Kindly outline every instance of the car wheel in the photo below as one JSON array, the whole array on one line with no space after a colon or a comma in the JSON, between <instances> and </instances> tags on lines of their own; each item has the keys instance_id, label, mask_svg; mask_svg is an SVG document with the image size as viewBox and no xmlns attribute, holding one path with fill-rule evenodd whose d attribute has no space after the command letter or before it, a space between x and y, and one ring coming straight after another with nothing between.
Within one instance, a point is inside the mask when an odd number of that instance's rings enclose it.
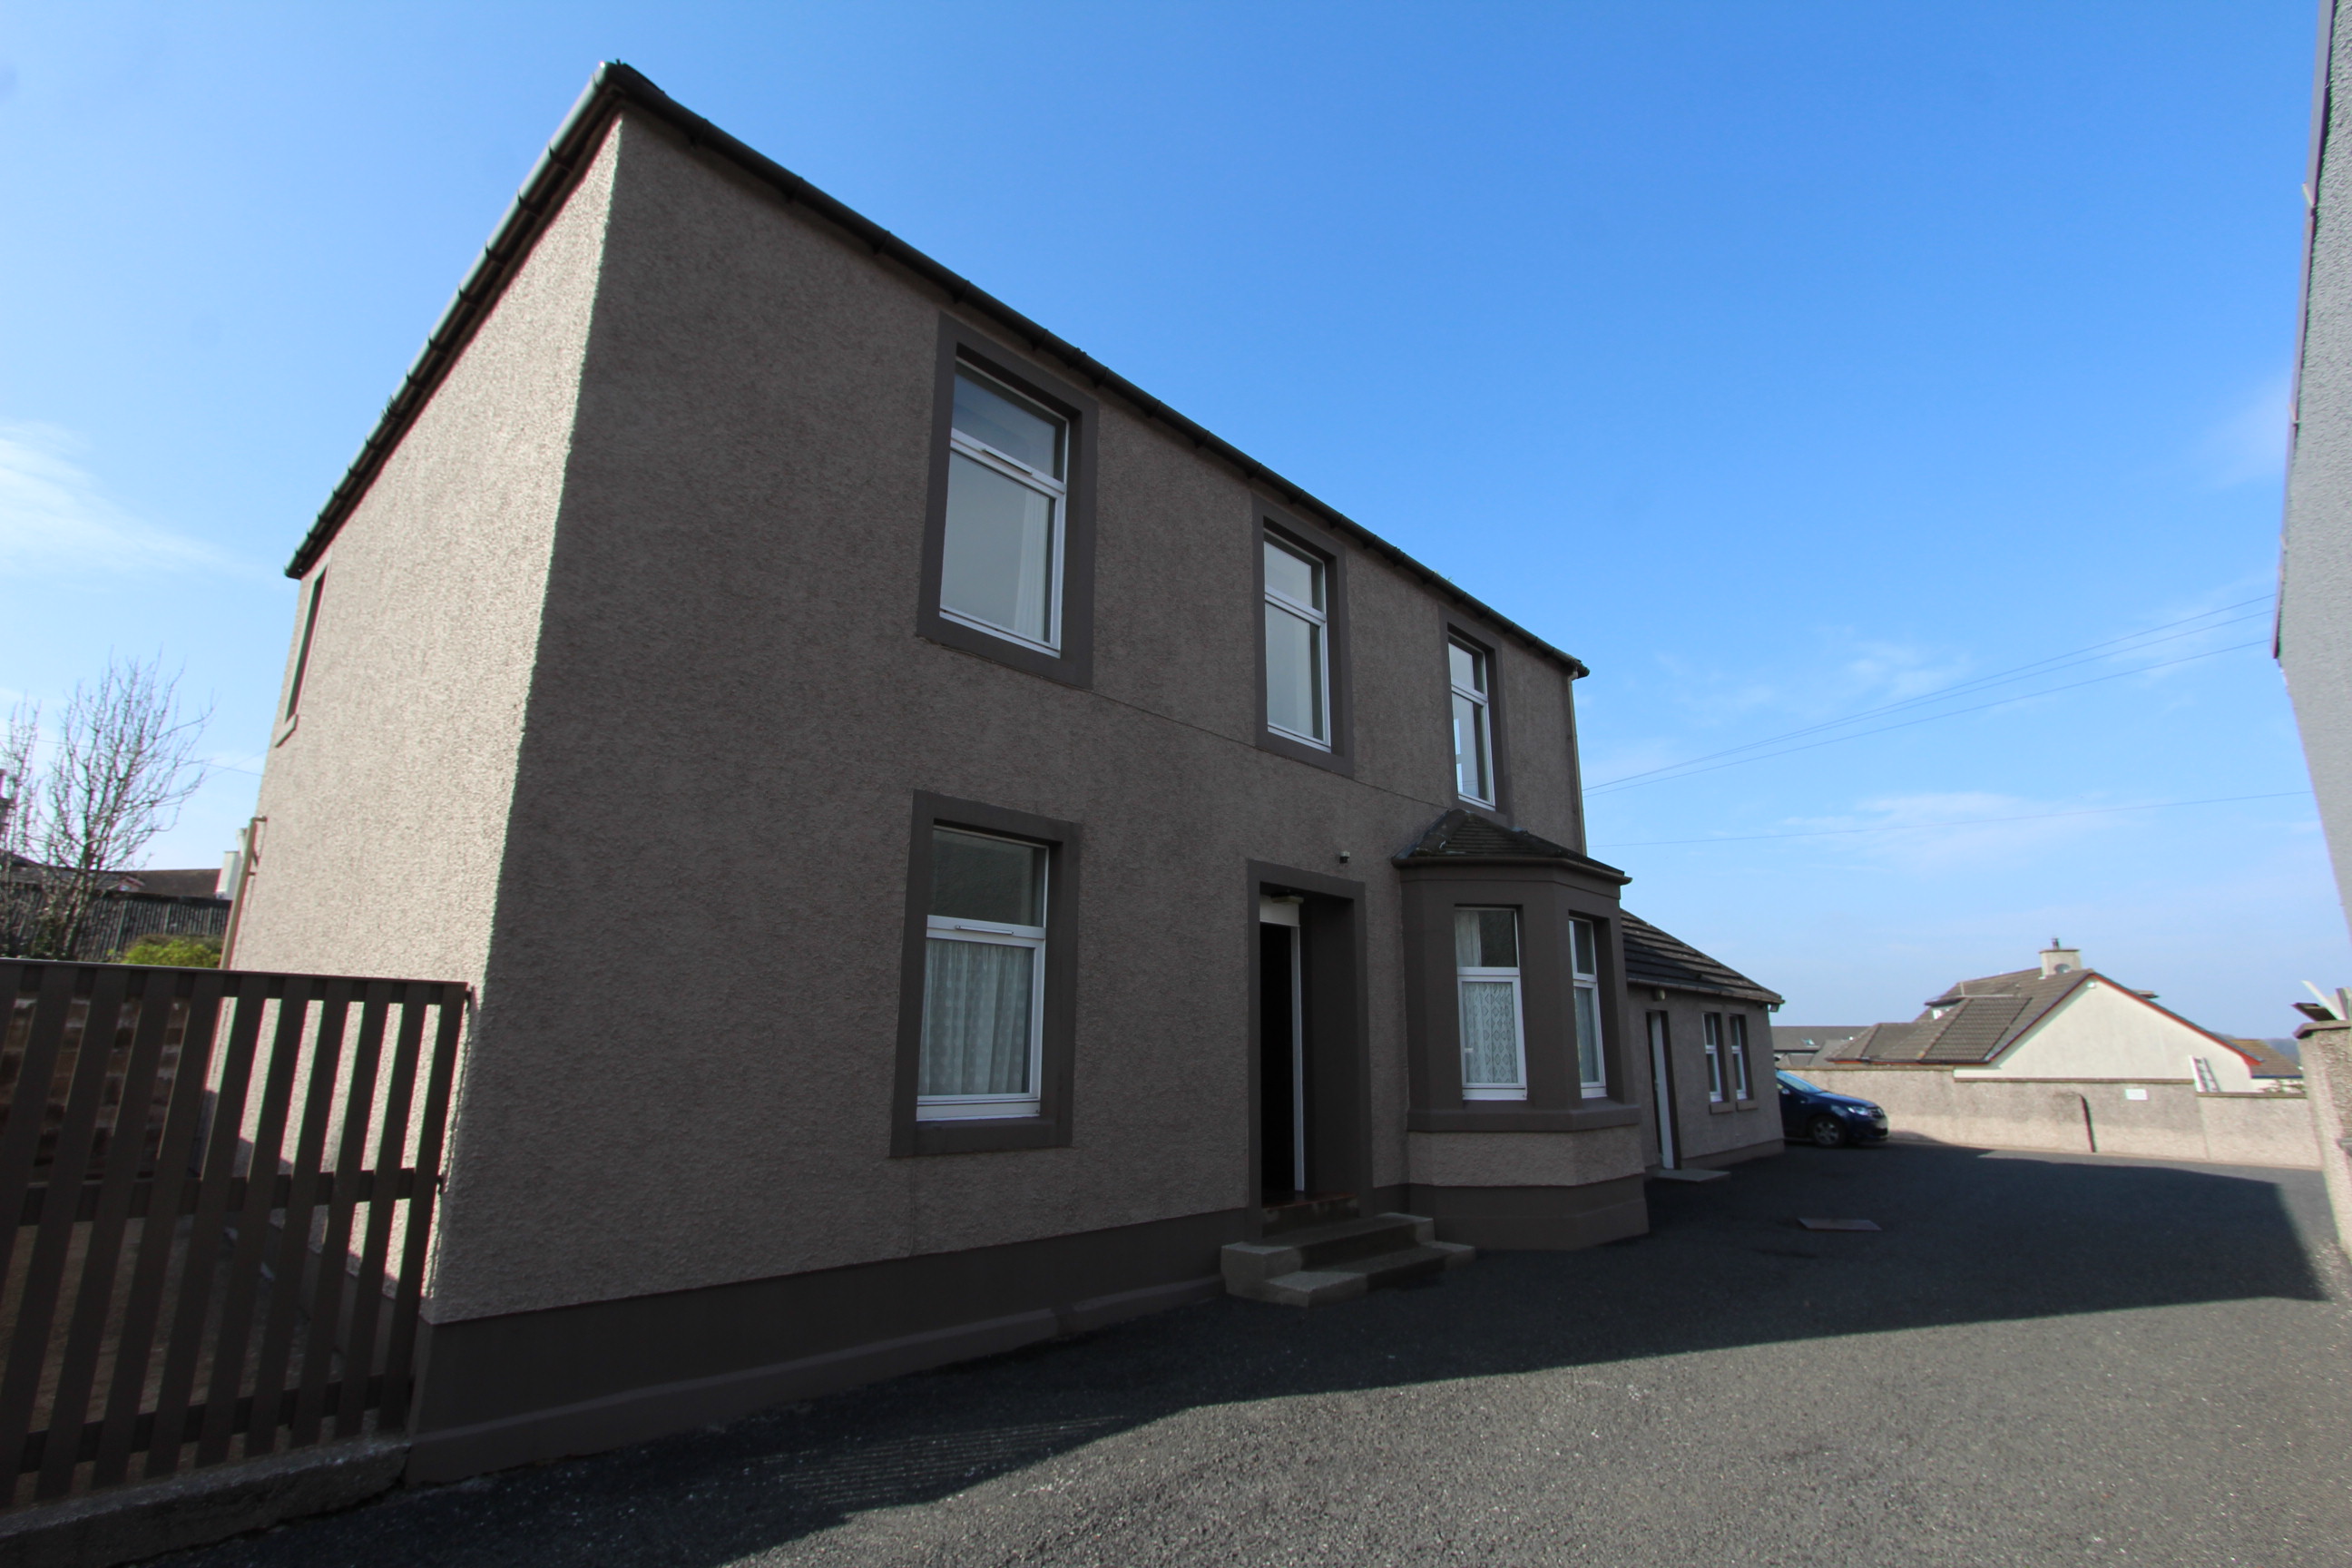
<instances>
[{"instance_id":1,"label":"car wheel","mask_svg":"<svg viewBox=\"0 0 2352 1568\"><path fill-rule=\"evenodd\" d=\"M1831 1149L1841 1147L1848 1142L1847 1134L1842 1124L1832 1116L1822 1115L1813 1119L1809 1126L1812 1142L1818 1147Z\"/></svg>"}]
</instances>

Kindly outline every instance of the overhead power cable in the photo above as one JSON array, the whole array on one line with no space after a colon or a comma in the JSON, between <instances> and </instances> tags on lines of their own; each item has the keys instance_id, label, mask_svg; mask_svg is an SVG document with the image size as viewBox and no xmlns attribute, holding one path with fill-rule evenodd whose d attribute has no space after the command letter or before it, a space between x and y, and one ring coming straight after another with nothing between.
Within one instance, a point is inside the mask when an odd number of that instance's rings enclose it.
<instances>
[{"instance_id":1,"label":"overhead power cable","mask_svg":"<svg viewBox=\"0 0 2352 1568\"><path fill-rule=\"evenodd\" d=\"M1835 828L1756 835L1724 836L1709 838L1654 841L1624 841L1591 846L1595 849L1708 844L1813 837L1912 831L2042 820L2084 816L2305 796L2312 794L2308 789L2240 796L2152 803L2006 816L1861 827Z\"/></svg>"},{"instance_id":2,"label":"overhead power cable","mask_svg":"<svg viewBox=\"0 0 2352 1568\"><path fill-rule=\"evenodd\" d=\"M1913 724L1927 724L1927 720L1954 720L1966 712L1981 712L1989 708L2004 708L2011 703L2021 703L2058 691L2073 691L2079 687L2090 687L2130 675L2143 675L2150 670L2161 670L2201 658L2211 658L2218 654L2237 654L2240 648L2261 648L2271 646L2268 637L2253 642L2233 642L2224 648L2206 648L2203 654L2189 654L2181 658L2165 658L2148 666L2133 666L2130 670L2116 670L2057 687L2045 687L2038 691L2024 691L1987 703L1977 703L1971 708L1953 708L1891 724L1879 724L1876 729L1863 729L1847 736L1830 736L1827 741L1814 741L1807 745L1792 745L1752 757L1740 757L1740 753L1815 733L1889 712L1958 696L1969 696L1969 689L1988 689L2017 679L2028 679L2028 675L1989 675L1977 682L1967 682L1923 696L1849 713L1843 720L1831 720L1823 724L1813 724L1724 750L1720 752L1707 752L1636 773L1626 773L1587 788L1584 795L1605 795L1612 790L1626 790L1651 783L1664 783L1742 764L1746 762L1762 762L1769 757L1788 757L1789 752L1808 752L1818 745L1832 745L1839 741L1861 741L1862 736L1881 736L1891 729L1906 729ZM2030 670L2030 675L2053 675L2063 668L2091 663L2091 658L2068 658L2065 655L2042 660L2040 670ZM2199 632L2220 630L2222 626L2237 626L2238 621L2261 621L2261 613L2198 627L2196 632L2178 632L2178 637L2193 637ZM1695 766L1716 757L1731 757L1731 762L1718 762L1713 766ZM2156 642L2173 642L2173 637L2158 637L2139 647L2155 647ZM2131 655L2141 648L2126 648ZM2065 663L2058 663L2058 658L2065 658Z\"/></svg>"},{"instance_id":3,"label":"overhead power cable","mask_svg":"<svg viewBox=\"0 0 2352 1568\"><path fill-rule=\"evenodd\" d=\"M2256 605L2268 605L2270 595L2263 595L2066 652L1911 697L1862 710L1841 717L1678 762L1614 778L1588 787L1588 795L1615 789L1666 774L1682 775L1685 770L1699 771L1695 765L1847 725L1867 719L2048 674L2120 652L2135 652L2162 643L2264 616L2268 610L2216 622L2211 617ZM2137 647L2119 649L2117 644L2137 643Z\"/></svg>"}]
</instances>

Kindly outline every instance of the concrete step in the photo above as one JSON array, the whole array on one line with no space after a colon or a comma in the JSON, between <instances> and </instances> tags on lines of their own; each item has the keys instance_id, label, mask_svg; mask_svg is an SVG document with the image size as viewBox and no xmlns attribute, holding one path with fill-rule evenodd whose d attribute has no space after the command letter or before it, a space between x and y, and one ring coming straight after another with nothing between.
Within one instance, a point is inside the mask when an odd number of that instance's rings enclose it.
<instances>
[{"instance_id":1,"label":"concrete step","mask_svg":"<svg viewBox=\"0 0 2352 1568\"><path fill-rule=\"evenodd\" d=\"M1296 1306L1322 1305L1354 1298L1375 1287L1406 1282L1468 1263L1475 1258L1475 1247L1435 1240L1433 1221L1411 1215L1389 1214L1302 1229L1255 1243L1234 1243L1222 1249L1223 1270L1229 1293L1244 1298Z\"/></svg>"}]
</instances>

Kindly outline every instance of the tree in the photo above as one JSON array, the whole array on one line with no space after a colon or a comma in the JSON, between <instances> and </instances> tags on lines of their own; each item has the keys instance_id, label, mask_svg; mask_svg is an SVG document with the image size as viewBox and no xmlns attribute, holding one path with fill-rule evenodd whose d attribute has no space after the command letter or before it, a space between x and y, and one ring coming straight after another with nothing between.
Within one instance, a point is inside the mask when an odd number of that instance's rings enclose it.
<instances>
[{"instance_id":1,"label":"tree","mask_svg":"<svg viewBox=\"0 0 2352 1568\"><path fill-rule=\"evenodd\" d=\"M177 676L163 677L157 661L110 658L97 682L78 684L49 742L46 769L36 767L38 710L13 713L0 761L16 782L0 844L31 865L15 865L13 896L29 882L30 898L11 897L5 928L0 931L14 954L61 958L79 957L94 911L115 874L135 864L151 840L175 822L181 807L205 780L194 752L211 710L183 717L177 701Z\"/></svg>"}]
</instances>

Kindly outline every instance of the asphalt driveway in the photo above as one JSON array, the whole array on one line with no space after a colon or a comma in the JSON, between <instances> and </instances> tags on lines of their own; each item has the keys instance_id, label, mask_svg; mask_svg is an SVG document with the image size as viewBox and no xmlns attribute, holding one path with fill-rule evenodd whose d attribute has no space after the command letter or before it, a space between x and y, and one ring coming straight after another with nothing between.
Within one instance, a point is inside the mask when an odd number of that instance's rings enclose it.
<instances>
[{"instance_id":1,"label":"asphalt driveway","mask_svg":"<svg viewBox=\"0 0 2352 1568\"><path fill-rule=\"evenodd\" d=\"M1225 1300L980 1363L904 1379L619 1453L418 1492L170 1560L182 1567L369 1565L1066 1564L1859 1564L2352 1565L2352 1315L2316 1173L1895 1145L1873 1151L1795 1151L1703 1186L1653 1184L1654 1235L1577 1254L1491 1254L1439 1283L1311 1313ZM1874 1218L1880 1234L1808 1233L1799 1215Z\"/></svg>"}]
</instances>

